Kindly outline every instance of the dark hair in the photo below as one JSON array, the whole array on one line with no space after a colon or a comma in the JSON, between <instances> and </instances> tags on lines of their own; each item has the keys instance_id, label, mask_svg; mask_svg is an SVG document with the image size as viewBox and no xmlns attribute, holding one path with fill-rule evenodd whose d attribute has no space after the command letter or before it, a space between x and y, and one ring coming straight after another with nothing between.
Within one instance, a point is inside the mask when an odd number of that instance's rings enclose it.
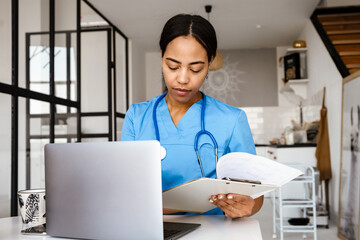
<instances>
[{"instance_id":1,"label":"dark hair","mask_svg":"<svg viewBox=\"0 0 360 240\"><path fill-rule=\"evenodd\" d=\"M163 29L160 40L159 44L162 51L162 56L164 55L167 46L171 41L180 36L192 36L203 46L207 53L209 63L212 58L216 56L217 42L215 28L211 25L209 21L198 15L180 14L169 19L166 23Z\"/></svg>"}]
</instances>

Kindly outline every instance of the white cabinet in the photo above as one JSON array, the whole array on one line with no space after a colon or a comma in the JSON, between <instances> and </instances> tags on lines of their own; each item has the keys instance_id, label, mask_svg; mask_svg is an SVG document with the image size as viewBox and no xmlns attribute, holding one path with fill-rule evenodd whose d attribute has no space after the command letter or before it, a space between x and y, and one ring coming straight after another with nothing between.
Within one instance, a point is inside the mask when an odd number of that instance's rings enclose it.
<instances>
[{"instance_id":1,"label":"white cabinet","mask_svg":"<svg viewBox=\"0 0 360 240\"><path fill-rule=\"evenodd\" d=\"M308 165L316 167L316 159L315 155L316 147L289 147L285 146L283 147L267 147L267 149L266 153L268 158L275 160L281 163L295 163L308 164Z\"/></svg>"},{"instance_id":2,"label":"white cabinet","mask_svg":"<svg viewBox=\"0 0 360 240\"><path fill-rule=\"evenodd\" d=\"M287 164L302 164L311 166L316 168L316 159L315 155L316 147L281 147L277 148L273 147L268 147L267 152L268 156L267 157L280 163ZM283 187L283 198L301 198L304 194L304 188L302 183L295 183L291 184L288 184Z\"/></svg>"},{"instance_id":3,"label":"white cabinet","mask_svg":"<svg viewBox=\"0 0 360 240\"><path fill-rule=\"evenodd\" d=\"M297 147L289 145L286 145L277 147L269 146L257 146L256 149L257 155L261 156L277 161L281 163L296 163L307 164L311 166L316 167L316 159L315 154L316 148L315 146L301 147Z\"/></svg>"},{"instance_id":4,"label":"white cabinet","mask_svg":"<svg viewBox=\"0 0 360 240\"><path fill-rule=\"evenodd\" d=\"M286 146L272 147L273 146L265 147L258 147L255 149L261 153L261 155L258 152L258 155L266 157L280 163L287 164L303 164L315 167L317 161L315 156L316 146L306 147L293 147L284 145ZM302 182L296 182L287 184L282 187L282 197L285 199L299 199L303 198L306 190ZM284 217L301 217L302 213L300 209L292 208L284 209L283 214Z\"/></svg>"}]
</instances>

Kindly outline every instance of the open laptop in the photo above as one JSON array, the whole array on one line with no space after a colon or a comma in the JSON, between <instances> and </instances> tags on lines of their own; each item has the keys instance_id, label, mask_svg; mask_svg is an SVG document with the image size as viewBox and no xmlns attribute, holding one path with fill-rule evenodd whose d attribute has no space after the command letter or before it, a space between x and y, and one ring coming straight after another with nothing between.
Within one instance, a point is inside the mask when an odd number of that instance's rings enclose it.
<instances>
[{"instance_id":1,"label":"open laptop","mask_svg":"<svg viewBox=\"0 0 360 240\"><path fill-rule=\"evenodd\" d=\"M60 237L95 239L163 239L166 227L163 223L160 145L158 141L134 141L131 142L75 143L63 144L49 144L45 146L46 213L46 231L48 235ZM175 239L197 228L201 224L168 223L170 228L165 234L173 233L172 237L167 235L164 239Z\"/></svg>"}]
</instances>

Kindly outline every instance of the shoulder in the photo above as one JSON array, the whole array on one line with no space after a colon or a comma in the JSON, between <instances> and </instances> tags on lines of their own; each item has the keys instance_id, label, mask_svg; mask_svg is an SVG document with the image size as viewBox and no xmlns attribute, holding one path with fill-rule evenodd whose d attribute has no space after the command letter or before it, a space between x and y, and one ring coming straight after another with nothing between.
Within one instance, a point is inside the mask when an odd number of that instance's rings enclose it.
<instances>
[{"instance_id":1,"label":"shoulder","mask_svg":"<svg viewBox=\"0 0 360 240\"><path fill-rule=\"evenodd\" d=\"M150 100L138 103L132 104L128 110L126 114L130 114L136 116L140 116L146 114L150 111L152 111L154 105L157 100L160 96L156 96L156 97Z\"/></svg>"},{"instance_id":2,"label":"shoulder","mask_svg":"<svg viewBox=\"0 0 360 240\"><path fill-rule=\"evenodd\" d=\"M238 108L224 103L219 100L218 100L207 95L206 96L206 103L212 111L216 112L220 116L225 116L229 118L236 118L234 119L245 117L246 119L246 115L244 111Z\"/></svg>"}]
</instances>

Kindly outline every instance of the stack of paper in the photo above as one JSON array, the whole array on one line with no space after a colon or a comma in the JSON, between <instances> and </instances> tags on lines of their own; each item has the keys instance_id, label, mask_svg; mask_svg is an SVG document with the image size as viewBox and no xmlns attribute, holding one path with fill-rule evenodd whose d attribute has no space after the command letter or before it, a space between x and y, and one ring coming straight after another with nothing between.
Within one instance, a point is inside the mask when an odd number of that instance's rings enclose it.
<instances>
[{"instance_id":1,"label":"stack of paper","mask_svg":"<svg viewBox=\"0 0 360 240\"><path fill-rule=\"evenodd\" d=\"M217 165L217 179L205 178L196 179L191 181L167 190L163 192L163 206L165 209L189 212L206 212L216 207L208 202L211 195L234 193L246 195L256 198L281 186L302 174L300 170L296 169L263 157L241 152L235 152L224 155L220 158ZM248 183L235 181L221 180L224 178L232 178L253 181L260 181L261 184Z\"/></svg>"}]
</instances>

